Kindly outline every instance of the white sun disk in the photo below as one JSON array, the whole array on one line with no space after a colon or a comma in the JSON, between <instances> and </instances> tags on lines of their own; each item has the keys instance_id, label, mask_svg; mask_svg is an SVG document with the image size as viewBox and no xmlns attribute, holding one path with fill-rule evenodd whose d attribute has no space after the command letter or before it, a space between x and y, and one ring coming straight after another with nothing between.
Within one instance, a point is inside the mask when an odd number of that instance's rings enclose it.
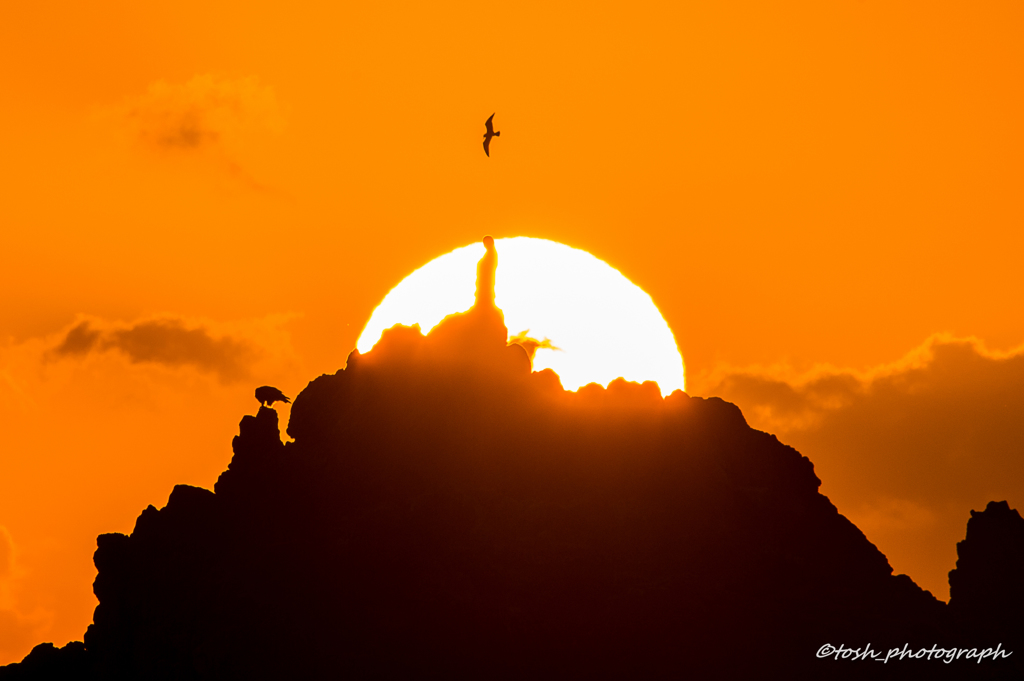
<instances>
[{"instance_id":1,"label":"white sun disk","mask_svg":"<svg viewBox=\"0 0 1024 681\"><path fill-rule=\"evenodd\" d=\"M614 268L584 251L544 239L519 237L495 240L498 262L495 284L496 304L502 309L510 335L529 330L529 337L540 340L546 338L558 349L537 348L533 364L534 371L553 368L566 389L574 390L593 381L605 385L619 376L635 382L657 381L663 395L684 387L684 366L672 332L649 296ZM408 276L390 292L372 314L356 345L361 354L369 351L387 329L396 324L418 325L425 334L447 315L469 309L474 301L476 265L486 250L481 242L441 255Z\"/></svg>"}]
</instances>

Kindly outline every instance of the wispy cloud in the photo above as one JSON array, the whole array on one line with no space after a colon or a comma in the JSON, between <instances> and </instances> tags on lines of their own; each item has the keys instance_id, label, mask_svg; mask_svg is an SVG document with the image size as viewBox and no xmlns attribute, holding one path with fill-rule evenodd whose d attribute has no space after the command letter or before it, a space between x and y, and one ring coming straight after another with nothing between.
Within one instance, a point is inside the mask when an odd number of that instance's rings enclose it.
<instances>
[{"instance_id":1,"label":"wispy cloud","mask_svg":"<svg viewBox=\"0 0 1024 681\"><path fill-rule=\"evenodd\" d=\"M176 84L160 81L153 83L145 94L130 101L125 108L125 114L142 140L159 148L169 150L196 150L221 144L231 135L246 129L278 130L283 124L281 109L273 89L253 77L232 79L210 75L199 75L184 83Z\"/></svg>"}]
</instances>

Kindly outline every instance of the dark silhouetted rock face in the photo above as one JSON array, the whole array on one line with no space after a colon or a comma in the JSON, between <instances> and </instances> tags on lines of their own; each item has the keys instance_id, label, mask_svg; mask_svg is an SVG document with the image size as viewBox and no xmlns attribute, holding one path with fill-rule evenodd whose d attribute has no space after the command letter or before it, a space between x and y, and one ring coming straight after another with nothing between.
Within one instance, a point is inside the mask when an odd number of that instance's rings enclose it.
<instances>
[{"instance_id":1,"label":"dark silhouetted rock face","mask_svg":"<svg viewBox=\"0 0 1024 681\"><path fill-rule=\"evenodd\" d=\"M83 642L72 642L61 648L56 648L53 643L42 643L34 647L22 662L0 667L0 679L7 681L38 680L40 679L68 681L92 678L90 660Z\"/></svg>"},{"instance_id":2,"label":"dark silhouetted rock face","mask_svg":"<svg viewBox=\"0 0 1024 681\"><path fill-rule=\"evenodd\" d=\"M565 393L552 372L530 373L529 359L519 346L507 347L499 310L450 317L426 339L413 329L393 328L366 356L353 353L345 370L315 379L294 401L288 432L294 440L283 445L274 409L242 418L230 468L221 475L214 492L177 485L164 509L146 508L131 535L103 535L98 539L95 620L85 636L89 672L102 679L651 678L842 678L847 675L939 678L949 667L853 665L814 658L821 644L942 644L944 607L905 576L894 577L885 557L823 496L810 461L772 436L750 429L734 404L676 393L663 400L654 384L614 383ZM977 516L965 544L974 544Z\"/></svg>"},{"instance_id":3,"label":"dark silhouetted rock face","mask_svg":"<svg viewBox=\"0 0 1024 681\"><path fill-rule=\"evenodd\" d=\"M1009 644L1024 652L1024 519L1017 510L1011 509L1006 501L991 501L983 512L972 511L967 526L966 538L957 545L958 558L956 568L949 573L950 593L950 609L959 620L972 631L992 635L1002 634Z\"/></svg>"}]
</instances>

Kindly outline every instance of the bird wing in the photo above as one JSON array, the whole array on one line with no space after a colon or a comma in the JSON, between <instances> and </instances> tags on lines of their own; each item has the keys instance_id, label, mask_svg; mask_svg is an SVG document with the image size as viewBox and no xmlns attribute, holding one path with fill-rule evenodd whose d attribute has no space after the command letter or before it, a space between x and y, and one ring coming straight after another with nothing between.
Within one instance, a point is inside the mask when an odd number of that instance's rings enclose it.
<instances>
[{"instance_id":1,"label":"bird wing","mask_svg":"<svg viewBox=\"0 0 1024 681\"><path fill-rule=\"evenodd\" d=\"M489 145L491 140L491 136L486 136L483 142L483 147L486 155L489 157Z\"/></svg>"},{"instance_id":2,"label":"bird wing","mask_svg":"<svg viewBox=\"0 0 1024 681\"><path fill-rule=\"evenodd\" d=\"M486 120L485 124L486 130L488 135L493 135L494 133L492 120L495 114L493 112L490 117Z\"/></svg>"}]
</instances>

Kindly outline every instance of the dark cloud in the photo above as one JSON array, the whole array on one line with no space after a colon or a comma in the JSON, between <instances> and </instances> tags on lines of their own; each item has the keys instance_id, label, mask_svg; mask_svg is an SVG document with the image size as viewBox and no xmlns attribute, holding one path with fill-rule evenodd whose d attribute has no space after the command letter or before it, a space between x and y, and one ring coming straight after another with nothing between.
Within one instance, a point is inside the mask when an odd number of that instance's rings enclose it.
<instances>
[{"instance_id":1,"label":"dark cloud","mask_svg":"<svg viewBox=\"0 0 1024 681\"><path fill-rule=\"evenodd\" d=\"M190 110L167 115L162 125L158 126L152 131L153 139L158 145L167 147L187 149L201 147L204 143L215 141L218 137L217 132L205 128L201 110Z\"/></svg>"},{"instance_id":2,"label":"dark cloud","mask_svg":"<svg viewBox=\"0 0 1024 681\"><path fill-rule=\"evenodd\" d=\"M823 490L884 550L899 571L906 571L924 586L944 594L945 573L955 566L954 542L963 538L964 523L972 509L981 510L987 501L1007 499L1018 507L1024 500L1024 349L1009 353L990 352L979 340L935 336L895 364L864 372L826 370L803 376L738 370L727 371L701 387L701 393L718 395L740 406L752 426L774 433L812 458L824 483Z\"/></svg>"},{"instance_id":3,"label":"dark cloud","mask_svg":"<svg viewBox=\"0 0 1024 681\"><path fill-rule=\"evenodd\" d=\"M112 331L104 346L120 349L134 362L153 362L171 366L192 365L202 370L217 374L228 380L235 380L246 377L248 373L244 363L252 353L250 347L246 343L228 337L214 338L203 328L187 328L180 320L159 320L140 323L130 328Z\"/></svg>"},{"instance_id":4,"label":"dark cloud","mask_svg":"<svg viewBox=\"0 0 1024 681\"><path fill-rule=\"evenodd\" d=\"M52 352L55 356L82 356L91 352L120 351L133 363L153 363L171 367L190 366L204 372L213 374L226 383L249 378L248 364L255 358L256 350L249 341L226 335L217 336L204 326L189 326L179 319L157 319L138 322L128 327L103 328L95 322L84 321L72 328Z\"/></svg>"},{"instance_id":5,"label":"dark cloud","mask_svg":"<svg viewBox=\"0 0 1024 681\"><path fill-rule=\"evenodd\" d=\"M82 322L71 329L67 334L61 344L54 349L54 353L58 355L82 355L86 354L95 347L100 338L100 332L90 327L90 322Z\"/></svg>"}]
</instances>

